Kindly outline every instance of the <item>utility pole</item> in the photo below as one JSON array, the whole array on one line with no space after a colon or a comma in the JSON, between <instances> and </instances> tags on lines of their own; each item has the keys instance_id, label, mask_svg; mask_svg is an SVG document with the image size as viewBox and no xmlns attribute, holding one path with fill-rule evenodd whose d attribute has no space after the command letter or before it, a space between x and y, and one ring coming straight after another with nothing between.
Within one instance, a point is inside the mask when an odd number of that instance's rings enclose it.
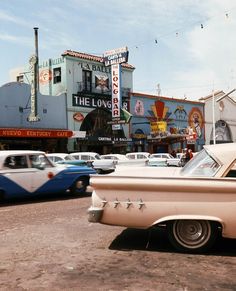
<instances>
[{"instance_id":1,"label":"utility pole","mask_svg":"<svg viewBox=\"0 0 236 291\"><path fill-rule=\"evenodd\" d=\"M212 91L212 118L213 134L213 144L216 144L216 140L215 129L215 99L214 88Z\"/></svg>"}]
</instances>

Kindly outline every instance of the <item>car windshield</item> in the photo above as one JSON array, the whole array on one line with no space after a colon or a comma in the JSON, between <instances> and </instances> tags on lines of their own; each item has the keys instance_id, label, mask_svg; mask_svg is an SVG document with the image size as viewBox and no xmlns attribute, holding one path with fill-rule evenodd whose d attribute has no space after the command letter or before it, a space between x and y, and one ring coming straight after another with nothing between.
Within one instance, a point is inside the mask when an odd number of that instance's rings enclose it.
<instances>
[{"instance_id":1,"label":"car windshield","mask_svg":"<svg viewBox=\"0 0 236 291\"><path fill-rule=\"evenodd\" d=\"M29 158L31 162L31 165L34 169L36 166L36 169L39 165L43 164L46 167L51 167L55 165L46 157L47 156L41 154L39 155L33 154L35 155L29 155Z\"/></svg>"},{"instance_id":2,"label":"car windshield","mask_svg":"<svg viewBox=\"0 0 236 291\"><path fill-rule=\"evenodd\" d=\"M193 177L191 176L206 177L213 177L216 173L220 166L207 152L204 148L201 152L200 152L185 165L182 169L180 173L182 176L186 176Z\"/></svg>"}]
</instances>

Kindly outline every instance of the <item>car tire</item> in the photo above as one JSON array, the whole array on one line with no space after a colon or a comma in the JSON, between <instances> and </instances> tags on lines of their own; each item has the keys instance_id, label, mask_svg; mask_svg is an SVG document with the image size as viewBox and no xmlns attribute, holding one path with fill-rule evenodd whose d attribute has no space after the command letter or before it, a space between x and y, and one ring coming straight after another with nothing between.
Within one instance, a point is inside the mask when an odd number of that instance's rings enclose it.
<instances>
[{"instance_id":1,"label":"car tire","mask_svg":"<svg viewBox=\"0 0 236 291\"><path fill-rule=\"evenodd\" d=\"M89 177L81 177L77 179L72 186L70 190L73 195L82 194L86 193L87 187L89 184Z\"/></svg>"},{"instance_id":2,"label":"car tire","mask_svg":"<svg viewBox=\"0 0 236 291\"><path fill-rule=\"evenodd\" d=\"M200 253L205 252L210 249L215 242L218 234L218 229L216 223L210 221L204 220L176 220L168 223L167 228L169 241L178 251L190 253Z\"/></svg>"}]
</instances>

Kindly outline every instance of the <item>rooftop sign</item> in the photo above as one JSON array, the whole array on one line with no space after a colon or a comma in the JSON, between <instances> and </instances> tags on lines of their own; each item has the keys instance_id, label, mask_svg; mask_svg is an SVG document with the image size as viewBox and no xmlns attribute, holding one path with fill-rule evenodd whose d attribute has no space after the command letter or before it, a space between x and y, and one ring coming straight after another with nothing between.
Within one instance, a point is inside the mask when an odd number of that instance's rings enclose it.
<instances>
[{"instance_id":1,"label":"rooftop sign","mask_svg":"<svg viewBox=\"0 0 236 291\"><path fill-rule=\"evenodd\" d=\"M126 47L121 47L123 48L119 48L107 51L104 53L103 60L105 64L105 66L110 66L116 64L124 63L128 62L128 48Z\"/></svg>"}]
</instances>

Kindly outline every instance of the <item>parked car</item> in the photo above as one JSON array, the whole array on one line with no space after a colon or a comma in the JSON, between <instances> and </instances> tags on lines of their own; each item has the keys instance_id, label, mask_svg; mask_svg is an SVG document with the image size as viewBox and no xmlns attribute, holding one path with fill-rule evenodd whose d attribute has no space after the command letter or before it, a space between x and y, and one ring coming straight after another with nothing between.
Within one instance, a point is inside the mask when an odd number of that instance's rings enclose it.
<instances>
[{"instance_id":1,"label":"parked car","mask_svg":"<svg viewBox=\"0 0 236 291\"><path fill-rule=\"evenodd\" d=\"M172 157L173 158L169 158L166 160L167 166L175 166L180 167L184 165L184 161L182 160L183 158L183 153L177 153L176 156L176 158Z\"/></svg>"},{"instance_id":2,"label":"parked car","mask_svg":"<svg viewBox=\"0 0 236 291\"><path fill-rule=\"evenodd\" d=\"M167 167L167 162L165 158L152 158L154 159L149 159L146 161L146 165L148 166L157 167Z\"/></svg>"},{"instance_id":3,"label":"parked car","mask_svg":"<svg viewBox=\"0 0 236 291\"><path fill-rule=\"evenodd\" d=\"M100 158L103 159L109 159L117 161L126 160L124 161L130 160L125 156L127 155L121 154L107 154L103 155L100 155Z\"/></svg>"},{"instance_id":4,"label":"parked car","mask_svg":"<svg viewBox=\"0 0 236 291\"><path fill-rule=\"evenodd\" d=\"M80 160L76 159L71 155L67 153L50 153L45 155L53 162L57 164L75 165L78 166L91 166L91 164L84 160Z\"/></svg>"},{"instance_id":5,"label":"parked car","mask_svg":"<svg viewBox=\"0 0 236 291\"><path fill-rule=\"evenodd\" d=\"M236 239L236 143L207 145L182 168L172 167L161 168L147 167L144 172L137 168L128 169L121 171L117 171L105 177L92 177L91 182L93 188L92 199L92 204L89 210L89 221L132 228L147 228L165 225L170 242L175 248L183 252L190 252L195 253L210 250L218 235L228 238Z\"/></svg>"},{"instance_id":6,"label":"parked car","mask_svg":"<svg viewBox=\"0 0 236 291\"><path fill-rule=\"evenodd\" d=\"M92 152L75 152L70 154L76 159L80 160L84 160L91 164L94 169L100 174L106 174L110 173L114 171L116 167L115 163L113 160L109 160L101 159L100 155L98 153Z\"/></svg>"},{"instance_id":7,"label":"parked car","mask_svg":"<svg viewBox=\"0 0 236 291\"><path fill-rule=\"evenodd\" d=\"M148 159L150 157L150 153L146 152L129 152L131 153L127 153L126 156L128 158L132 160L135 159Z\"/></svg>"},{"instance_id":8,"label":"parked car","mask_svg":"<svg viewBox=\"0 0 236 291\"><path fill-rule=\"evenodd\" d=\"M175 158L170 154L168 153L154 153L153 155L152 153L148 159L147 164L149 166L159 166L157 167L161 166L164 167L162 166L167 166L167 159Z\"/></svg>"},{"instance_id":9,"label":"parked car","mask_svg":"<svg viewBox=\"0 0 236 291\"><path fill-rule=\"evenodd\" d=\"M50 193L65 193L69 191L74 194L81 194L85 192L89 184L90 174L96 174L95 170L89 167L83 166L75 166L57 165L51 162L46 156L44 152L38 151L19 150L17 151L10 150L8 151L0 151L0 198L11 198L40 195Z\"/></svg>"},{"instance_id":10,"label":"parked car","mask_svg":"<svg viewBox=\"0 0 236 291\"><path fill-rule=\"evenodd\" d=\"M149 159L156 158L164 158L162 159L174 158L171 154L167 153L154 153L150 155Z\"/></svg>"},{"instance_id":11,"label":"parked car","mask_svg":"<svg viewBox=\"0 0 236 291\"><path fill-rule=\"evenodd\" d=\"M126 155L120 154L107 154L105 155L101 155L101 159L104 159L113 160L116 165L116 169L121 166L145 166L146 164L146 158L144 159L129 159Z\"/></svg>"}]
</instances>

